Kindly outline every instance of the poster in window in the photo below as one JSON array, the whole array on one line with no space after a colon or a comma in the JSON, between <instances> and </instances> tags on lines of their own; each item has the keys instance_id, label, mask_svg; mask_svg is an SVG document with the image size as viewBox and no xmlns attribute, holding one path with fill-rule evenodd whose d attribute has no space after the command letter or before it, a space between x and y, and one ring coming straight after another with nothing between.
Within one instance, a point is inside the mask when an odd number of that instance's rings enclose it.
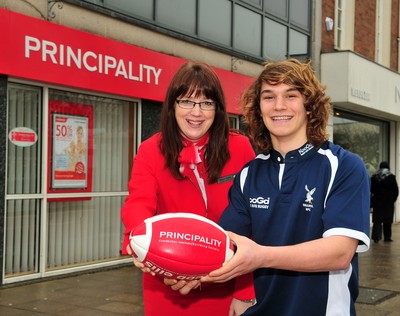
<instances>
[{"instance_id":1,"label":"poster in window","mask_svg":"<svg viewBox=\"0 0 400 316\"><path fill-rule=\"evenodd\" d=\"M91 191L92 163L92 107L88 105L74 104L64 102L50 101L50 123L49 162L50 180L49 178L50 191L65 192L84 192Z\"/></svg>"}]
</instances>

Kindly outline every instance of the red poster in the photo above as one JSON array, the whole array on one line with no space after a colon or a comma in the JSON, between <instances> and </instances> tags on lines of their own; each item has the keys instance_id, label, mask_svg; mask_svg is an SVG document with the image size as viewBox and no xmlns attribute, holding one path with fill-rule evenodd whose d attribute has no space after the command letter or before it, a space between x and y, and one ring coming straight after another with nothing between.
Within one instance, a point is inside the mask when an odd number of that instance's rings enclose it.
<instances>
[{"instance_id":1,"label":"red poster","mask_svg":"<svg viewBox=\"0 0 400 316\"><path fill-rule=\"evenodd\" d=\"M93 113L92 106L51 100L49 102L49 172L49 192L91 192L92 187L93 135Z\"/></svg>"}]
</instances>

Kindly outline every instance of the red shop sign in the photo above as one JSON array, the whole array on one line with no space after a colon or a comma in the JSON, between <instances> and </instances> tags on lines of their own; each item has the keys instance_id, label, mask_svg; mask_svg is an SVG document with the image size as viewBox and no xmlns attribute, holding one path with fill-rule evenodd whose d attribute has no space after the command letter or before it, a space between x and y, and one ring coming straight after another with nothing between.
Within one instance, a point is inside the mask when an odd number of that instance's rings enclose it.
<instances>
[{"instance_id":1,"label":"red shop sign","mask_svg":"<svg viewBox=\"0 0 400 316\"><path fill-rule=\"evenodd\" d=\"M175 72L186 60L102 37L17 13L0 8L0 41L4 49L0 50L0 73L12 76L95 91L146 99L162 101L169 83ZM241 93L254 79L250 77L220 69L215 69L221 80L227 100L229 112L237 113L237 102Z\"/></svg>"}]
</instances>

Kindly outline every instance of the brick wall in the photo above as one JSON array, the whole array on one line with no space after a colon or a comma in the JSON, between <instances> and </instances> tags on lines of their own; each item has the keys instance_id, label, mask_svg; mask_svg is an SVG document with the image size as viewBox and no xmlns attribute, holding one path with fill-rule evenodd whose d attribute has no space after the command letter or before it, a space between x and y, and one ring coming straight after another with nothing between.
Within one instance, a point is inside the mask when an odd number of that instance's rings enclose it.
<instances>
[{"instance_id":1,"label":"brick wall","mask_svg":"<svg viewBox=\"0 0 400 316\"><path fill-rule=\"evenodd\" d=\"M375 60L375 44L376 22L376 0L355 0L355 21L354 44L354 51L367 58L373 61Z\"/></svg>"},{"instance_id":2,"label":"brick wall","mask_svg":"<svg viewBox=\"0 0 400 316\"><path fill-rule=\"evenodd\" d=\"M390 68L395 71L398 71L398 56L399 52L398 48L399 26L399 0L392 0L391 24L391 41L390 64Z\"/></svg>"},{"instance_id":3,"label":"brick wall","mask_svg":"<svg viewBox=\"0 0 400 316\"><path fill-rule=\"evenodd\" d=\"M373 61L375 60L376 11L376 0L355 0L354 35L354 51L359 54ZM322 17L321 26L322 30L321 35L321 51L322 53L334 51L334 31L330 32L326 31L325 22L325 17L335 18L335 0L322 0ZM400 0L392 0L391 33L391 37L390 68L395 71L398 71L398 56L399 52L398 45L399 30L399 4ZM334 22L336 26L337 21Z\"/></svg>"},{"instance_id":4,"label":"brick wall","mask_svg":"<svg viewBox=\"0 0 400 316\"><path fill-rule=\"evenodd\" d=\"M327 32L325 24L325 18L328 17L335 19L335 0L322 0L322 16L321 21L322 19L321 32L321 51L322 53L326 52L330 52L334 50L334 31ZM336 21L334 21L335 25Z\"/></svg>"}]
</instances>

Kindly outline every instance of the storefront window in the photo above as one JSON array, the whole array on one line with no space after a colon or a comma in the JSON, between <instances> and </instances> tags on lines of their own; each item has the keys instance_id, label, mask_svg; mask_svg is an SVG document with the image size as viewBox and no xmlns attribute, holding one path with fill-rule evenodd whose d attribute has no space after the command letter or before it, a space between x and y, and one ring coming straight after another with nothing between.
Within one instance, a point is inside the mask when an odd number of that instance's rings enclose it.
<instances>
[{"instance_id":1,"label":"storefront window","mask_svg":"<svg viewBox=\"0 0 400 316\"><path fill-rule=\"evenodd\" d=\"M138 103L81 93L49 89L14 83L8 83L8 123L9 141L7 147L7 167L5 225L5 242L4 275L8 282L41 277L56 270L86 265L112 263L122 258L120 252L123 235L123 227L120 217L120 210L125 198L134 154ZM44 105L42 99L49 101Z\"/></svg>"},{"instance_id":2,"label":"storefront window","mask_svg":"<svg viewBox=\"0 0 400 316\"><path fill-rule=\"evenodd\" d=\"M41 204L40 199L17 199L7 201L6 205L5 230L6 234L5 243L5 249L4 270L6 276L18 276L35 273L39 272L39 224Z\"/></svg>"},{"instance_id":3,"label":"storefront window","mask_svg":"<svg viewBox=\"0 0 400 316\"><path fill-rule=\"evenodd\" d=\"M103 260L117 259L120 255L123 228L120 218L120 210L124 200L125 196L117 196L81 197L77 198L72 194L68 199L56 199L48 203L48 269L62 266L78 265ZM126 191L130 173L130 162L133 154L129 149L132 142L129 131L133 129L133 122L129 119L135 107L132 102L76 93L53 90L49 90L50 116L52 108L51 104L60 104L68 106L64 112L74 114L66 117L76 118L91 112L88 125L92 127L92 140L88 139L87 148L90 153L86 156L92 166L92 171L88 173L89 181L92 185L91 192L119 192ZM85 133L91 132L89 127ZM50 192L57 193L57 189Z\"/></svg>"},{"instance_id":4,"label":"storefront window","mask_svg":"<svg viewBox=\"0 0 400 316\"><path fill-rule=\"evenodd\" d=\"M133 129L133 123L129 121L130 111L133 111L133 103L129 102L101 97L62 91L54 90L49 90L49 102L56 101L75 109L66 113L77 116L89 106L92 111L93 129L92 134L93 138L92 143L87 145L92 147L92 156L88 155L88 159L92 161L92 192L111 191L126 191L129 174L128 166L127 162L133 154L129 152L129 128Z\"/></svg>"},{"instance_id":5,"label":"storefront window","mask_svg":"<svg viewBox=\"0 0 400 316\"><path fill-rule=\"evenodd\" d=\"M156 133L160 130L160 123L162 107L162 104L163 103L149 100L142 100L142 104L141 111L142 112L141 119L141 142L142 142Z\"/></svg>"},{"instance_id":6,"label":"storefront window","mask_svg":"<svg viewBox=\"0 0 400 316\"><path fill-rule=\"evenodd\" d=\"M38 272L39 266L39 220L41 212L41 202L38 195L42 192L41 162L42 140L41 142L42 112L41 89L30 85L8 83L8 111L7 173L6 190L7 196L5 217L4 268L5 275L23 275Z\"/></svg>"},{"instance_id":7,"label":"storefront window","mask_svg":"<svg viewBox=\"0 0 400 316\"><path fill-rule=\"evenodd\" d=\"M83 199L75 201L55 202L48 203L48 232L47 269L53 269L58 267L93 263L105 260L119 259L120 255L120 249L122 242L122 233L123 229L120 217L120 210L125 197L106 197L96 197L88 199Z\"/></svg>"},{"instance_id":8,"label":"storefront window","mask_svg":"<svg viewBox=\"0 0 400 316\"><path fill-rule=\"evenodd\" d=\"M229 124L231 129L239 129L239 116L233 115L228 115L229 117Z\"/></svg>"},{"instance_id":9,"label":"storefront window","mask_svg":"<svg viewBox=\"0 0 400 316\"><path fill-rule=\"evenodd\" d=\"M366 117L348 113L338 110L334 110L333 127L333 141L346 149L359 155L363 160L370 175L375 172L380 162L384 160L388 160L389 154L389 150L388 146L389 140L389 123Z\"/></svg>"},{"instance_id":10,"label":"storefront window","mask_svg":"<svg viewBox=\"0 0 400 316\"><path fill-rule=\"evenodd\" d=\"M9 140L7 150L8 155L7 174L7 194L33 194L41 192L41 164L40 160L41 152L41 129L42 125L41 116L41 89L27 85L15 84L10 83L8 89L8 132Z\"/></svg>"}]
</instances>

